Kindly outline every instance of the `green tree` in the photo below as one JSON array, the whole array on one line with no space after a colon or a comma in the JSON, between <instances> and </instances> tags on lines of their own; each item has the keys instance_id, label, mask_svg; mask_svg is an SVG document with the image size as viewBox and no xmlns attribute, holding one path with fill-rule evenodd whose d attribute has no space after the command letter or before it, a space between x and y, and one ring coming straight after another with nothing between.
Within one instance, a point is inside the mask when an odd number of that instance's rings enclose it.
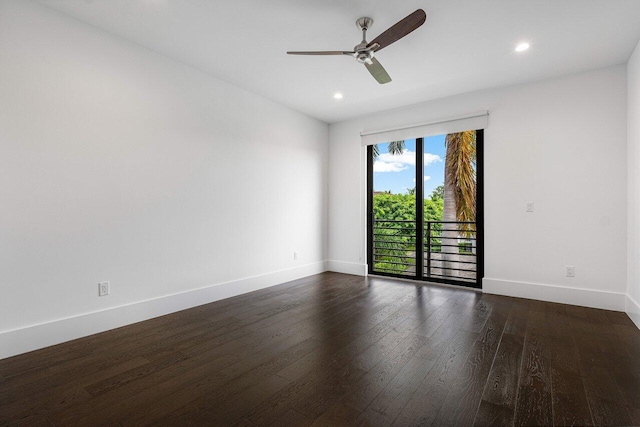
<instances>
[{"instance_id":1,"label":"green tree","mask_svg":"<svg viewBox=\"0 0 640 427\"><path fill-rule=\"evenodd\" d=\"M401 273L407 269L406 264L414 265L416 260L410 257L416 252L415 243L415 223L409 222L384 222L388 221L415 221L415 195L405 194L376 193L373 198L373 209L376 222L375 236L376 270L381 271ZM443 200L440 198L424 200L423 212L425 221L441 221L443 212Z\"/></svg>"},{"instance_id":2,"label":"green tree","mask_svg":"<svg viewBox=\"0 0 640 427\"><path fill-rule=\"evenodd\" d=\"M444 199L444 185L440 185L433 190L431 195L431 199Z\"/></svg>"}]
</instances>

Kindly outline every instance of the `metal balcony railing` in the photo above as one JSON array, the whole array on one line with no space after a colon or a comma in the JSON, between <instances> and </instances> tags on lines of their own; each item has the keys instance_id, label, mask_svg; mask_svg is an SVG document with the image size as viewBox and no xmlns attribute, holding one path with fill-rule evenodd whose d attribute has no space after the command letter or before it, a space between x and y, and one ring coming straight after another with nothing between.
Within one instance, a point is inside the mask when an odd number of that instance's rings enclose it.
<instances>
[{"instance_id":1,"label":"metal balcony railing","mask_svg":"<svg viewBox=\"0 0 640 427\"><path fill-rule=\"evenodd\" d=\"M445 221L425 221L424 254L424 278L438 278L463 281L475 282L477 273L477 236L475 222Z\"/></svg>"},{"instance_id":2,"label":"metal balcony railing","mask_svg":"<svg viewBox=\"0 0 640 427\"><path fill-rule=\"evenodd\" d=\"M375 219L373 226L373 270L379 272L410 276L415 276L416 252L416 222L411 220L379 220Z\"/></svg>"},{"instance_id":3,"label":"metal balcony railing","mask_svg":"<svg viewBox=\"0 0 640 427\"><path fill-rule=\"evenodd\" d=\"M475 282L477 274L477 237L475 222L445 221L425 221L423 229L424 235L422 252L424 269L420 277L470 282ZM375 219L373 223L373 271L411 277L416 277L416 261L419 256L416 249L416 223L412 220L385 220Z\"/></svg>"}]
</instances>

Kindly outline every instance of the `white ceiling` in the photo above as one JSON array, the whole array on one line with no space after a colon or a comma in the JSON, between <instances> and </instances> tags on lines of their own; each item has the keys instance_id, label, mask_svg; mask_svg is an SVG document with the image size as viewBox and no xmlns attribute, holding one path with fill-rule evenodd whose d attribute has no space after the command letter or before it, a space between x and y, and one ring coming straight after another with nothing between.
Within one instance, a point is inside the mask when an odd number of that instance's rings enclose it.
<instances>
[{"instance_id":1,"label":"white ceiling","mask_svg":"<svg viewBox=\"0 0 640 427\"><path fill-rule=\"evenodd\" d=\"M178 60L221 79L330 123L377 111L466 92L542 79L626 62L640 38L640 0L301 0L39 0L45 5L123 38ZM419 7L427 12L427 21L422 27L376 55L394 80L387 85L378 85L361 64L347 56L315 57L285 55L286 50L351 50L361 39L354 21L363 15L373 18L375 23L369 32L369 40ZM515 44L523 39L532 45L528 52L514 53ZM336 90L344 93L344 100L332 99Z\"/></svg>"}]
</instances>

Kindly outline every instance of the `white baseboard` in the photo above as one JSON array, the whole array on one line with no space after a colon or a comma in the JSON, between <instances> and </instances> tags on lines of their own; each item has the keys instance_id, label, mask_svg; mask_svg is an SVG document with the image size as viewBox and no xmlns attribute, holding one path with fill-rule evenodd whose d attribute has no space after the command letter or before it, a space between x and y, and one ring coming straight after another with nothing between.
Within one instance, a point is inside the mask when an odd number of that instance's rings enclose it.
<instances>
[{"instance_id":1,"label":"white baseboard","mask_svg":"<svg viewBox=\"0 0 640 427\"><path fill-rule=\"evenodd\" d=\"M625 310L627 314L637 327L640 329L640 304L636 301L629 295L626 295L626 305Z\"/></svg>"},{"instance_id":2,"label":"white baseboard","mask_svg":"<svg viewBox=\"0 0 640 427\"><path fill-rule=\"evenodd\" d=\"M627 296L623 293L619 293L568 287L502 280L498 279L483 278L483 292L493 294L524 298L552 302L618 311L625 311L625 300Z\"/></svg>"},{"instance_id":3,"label":"white baseboard","mask_svg":"<svg viewBox=\"0 0 640 427\"><path fill-rule=\"evenodd\" d=\"M111 308L8 331L0 332L0 359L5 358L105 331L212 302L276 285L323 272L327 270L327 263L323 261L294 268L217 284L202 288Z\"/></svg>"},{"instance_id":4,"label":"white baseboard","mask_svg":"<svg viewBox=\"0 0 640 427\"><path fill-rule=\"evenodd\" d=\"M367 265L365 264L346 262L341 261L329 260L327 263L327 270L329 271L341 273L348 274L363 276L367 276Z\"/></svg>"}]
</instances>

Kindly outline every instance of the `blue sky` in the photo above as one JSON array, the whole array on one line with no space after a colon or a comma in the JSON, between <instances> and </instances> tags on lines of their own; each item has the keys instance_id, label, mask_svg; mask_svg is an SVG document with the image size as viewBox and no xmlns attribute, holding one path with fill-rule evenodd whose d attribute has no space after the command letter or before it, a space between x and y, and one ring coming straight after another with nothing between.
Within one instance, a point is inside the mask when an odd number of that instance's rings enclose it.
<instances>
[{"instance_id":1,"label":"blue sky","mask_svg":"<svg viewBox=\"0 0 640 427\"><path fill-rule=\"evenodd\" d=\"M395 194L407 193L407 188L415 188L415 139L405 141L406 151L401 155L389 155L387 143L378 144L380 155L374 164L374 191L390 191ZM424 138L424 149L425 155L423 177L425 198L428 198L436 187L444 184L445 134Z\"/></svg>"}]
</instances>

